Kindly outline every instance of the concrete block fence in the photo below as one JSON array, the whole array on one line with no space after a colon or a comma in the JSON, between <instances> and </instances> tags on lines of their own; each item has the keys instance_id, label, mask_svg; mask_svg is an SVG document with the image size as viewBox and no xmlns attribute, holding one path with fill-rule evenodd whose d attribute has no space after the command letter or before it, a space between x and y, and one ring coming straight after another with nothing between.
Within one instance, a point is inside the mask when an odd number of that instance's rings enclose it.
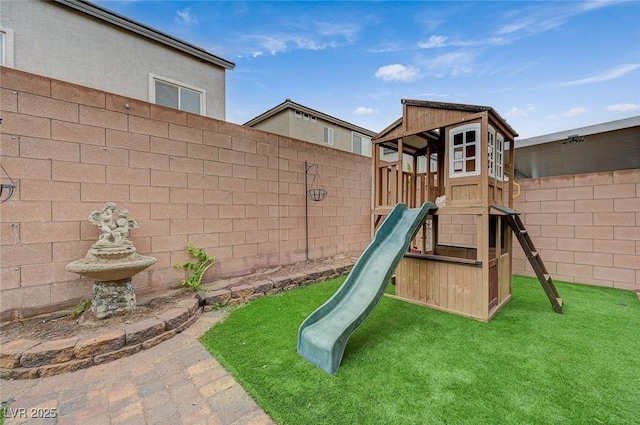
<instances>
[{"instance_id":1,"label":"concrete block fence","mask_svg":"<svg viewBox=\"0 0 640 425\"><path fill-rule=\"evenodd\" d=\"M92 297L92 282L64 270L68 262L84 257L100 233L88 220L88 215L110 201L127 210L140 226L130 236L139 253L156 257L159 262L133 278L138 301L168 294L179 286L185 272L172 266L190 260L185 244L188 240L218 259L205 278L211 279L248 274L258 270L305 261L306 257L304 171L304 160L318 164L321 181L329 196L321 202L309 202L309 259L317 259L362 252L370 240L371 163L366 157L136 100L8 68L0 68L0 162L18 185L13 199L0 205L0 319L4 321L29 317L76 306L82 298Z\"/></svg>"},{"instance_id":2,"label":"concrete block fence","mask_svg":"<svg viewBox=\"0 0 640 425\"><path fill-rule=\"evenodd\" d=\"M520 196L515 199L514 208L522 213L522 219L548 270L556 280L612 287L640 292L640 169L518 180L522 190ZM513 262L513 274L536 276L517 242Z\"/></svg>"}]
</instances>

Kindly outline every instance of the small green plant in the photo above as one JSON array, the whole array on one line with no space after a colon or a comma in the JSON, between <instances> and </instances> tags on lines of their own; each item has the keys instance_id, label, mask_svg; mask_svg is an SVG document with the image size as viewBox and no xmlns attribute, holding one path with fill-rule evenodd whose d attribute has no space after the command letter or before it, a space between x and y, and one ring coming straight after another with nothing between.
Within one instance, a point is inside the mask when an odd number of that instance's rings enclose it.
<instances>
[{"instance_id":1,"label":"small green plant","mask_svg":"<svg viewBox=\"0 0 640 425\"><path fill-rule=\"evenodd\" d=\"M192 276L181 281L182 285L190 287L195 291L201 290L201 283L202 277L208 268L212 266L215 262L215 257L207 254L204 248L197 248L191 243L187 241L187 248L190 255L199 261L195 262L187 262L180 264L175 264L174 267L179 269L182 268L193 271Z\"/></svg>"},{"instance_id":2,"label":"small green plant","mask_svg":"<svg viewBox=\"0 0 640 425\"><path fill-rule=\"evenodd\" d=\"M15 398L11 397L5 401L0 402L0 425L4 424L6 415L9 407L11 403L13 403L14 399Z\"/></svg>"},{"instance_id":3,"label":"small green plant","mask_svg":"<svg viewBox=\"0 0 640 425\"><path fill-rule=\"evenodd\" d=\"M79 316L85 311L88 309L92 302L88 299L83 299L80 304L80 305L75 308L75 309L71 311L70 316L73 320L74 319Z\"/></svg>"}]
</instances>

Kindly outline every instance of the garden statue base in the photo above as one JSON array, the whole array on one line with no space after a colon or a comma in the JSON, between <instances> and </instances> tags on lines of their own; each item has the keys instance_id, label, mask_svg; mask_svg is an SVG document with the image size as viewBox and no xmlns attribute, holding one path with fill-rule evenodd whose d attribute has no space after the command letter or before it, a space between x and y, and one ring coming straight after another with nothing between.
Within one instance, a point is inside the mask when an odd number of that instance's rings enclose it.
<instances>
[{"instance_id":1,"label":"garden statue base","mask_svg":"<svg viewBox=\"0 0 640 425\"><path fill-rule=\"evenodd\" d=\"M91 307L91 311L96 318L101 319L117 315L132 314L136 306L136 298L131 279L124 279L113 281L95 281L93 285L93 298Z\"/></svg>"},{"instance_id":2,"label":"garden statue base","mask_svg":"<svg viewBox=\"0 0 640 425\"><path fill-rule=\"evenodd\" d=\"M94 280L92 305L91 310L95 317L100 319L119 314L133 313L136 303L136 298L131 280L134 275L144 270L156 262L156 258L137 254L136 249L128 238L129 230L138 227L136 221L128 219L128 210L120 210L118 220L113 221L113 213L115 209L115 204L107 203L103 212L96 211L91 214L89 220L100 227L103 232L98 241L89 249L85 258L71 262L66 267L67 271L74 272Z\"/></svg>"}]
</instances>

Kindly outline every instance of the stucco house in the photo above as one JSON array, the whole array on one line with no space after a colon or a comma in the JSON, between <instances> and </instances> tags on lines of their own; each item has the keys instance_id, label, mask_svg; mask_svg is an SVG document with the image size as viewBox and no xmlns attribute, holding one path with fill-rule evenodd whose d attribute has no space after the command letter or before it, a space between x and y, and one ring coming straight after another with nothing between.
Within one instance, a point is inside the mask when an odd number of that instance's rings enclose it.
<instances>
[{"instance_id":1,"label":"stucco house","mask_svg":"<svg viewBox=\"0 0 640 425\"><path fill-rule=\"evenodd\" d=\"M612 121L519 140L516 141L515 174L517 178L535 178L588 173L635 169L640 169L640 116Z\"/></svg>"},{"instance_id":2,"label":"stucco house","mask_svg":"<svg viewBox=\"0 0 640 425\"><path fill-rule=\"evenodd\" d=\"M281 135L335 148L371 157L371 139L376 133L297 103L287 98L284 102L248 121L244 125Z\"/></svg>"},{"instance_id":3,"label":"stucco house","mask_svg":"<svg viewBox=\"0 0 640 425\"><path fill-rule=\"evenodd\" d=\"M235 67L234 63L212 54L201 48L84 0L28 0L30 1L0 1L0 65L132 98L218 119L225 120L225 73Z\"/></svg>"}]
</instances>

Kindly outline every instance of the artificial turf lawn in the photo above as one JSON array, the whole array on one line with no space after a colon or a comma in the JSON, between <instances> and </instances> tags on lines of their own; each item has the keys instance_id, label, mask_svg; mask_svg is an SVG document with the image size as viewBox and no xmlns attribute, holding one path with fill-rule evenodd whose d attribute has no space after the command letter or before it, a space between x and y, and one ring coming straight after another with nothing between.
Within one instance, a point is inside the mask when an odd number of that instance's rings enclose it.
<instances>
[{"instance_id":1,"label":"artificial turf lawn","mask_svg":"<svg viewBox=\"0 0 640 425\"><path fill-rule=\"evenodd\" d=\"M384 297L367 321L353 335L347 345L340 369L333 377L303 359L296 351L297 331L302 321L337 290L343 278L260 299L232 311L229 317L202 337L203 343L277 423L301 425L338 424L628 424L639 423L640 355L640 300L630 291L555 282L565 303L563 315L555 314L539 283L533 278L514 277L512 301L488 324Z\"/></svg>"}]
</instances>

